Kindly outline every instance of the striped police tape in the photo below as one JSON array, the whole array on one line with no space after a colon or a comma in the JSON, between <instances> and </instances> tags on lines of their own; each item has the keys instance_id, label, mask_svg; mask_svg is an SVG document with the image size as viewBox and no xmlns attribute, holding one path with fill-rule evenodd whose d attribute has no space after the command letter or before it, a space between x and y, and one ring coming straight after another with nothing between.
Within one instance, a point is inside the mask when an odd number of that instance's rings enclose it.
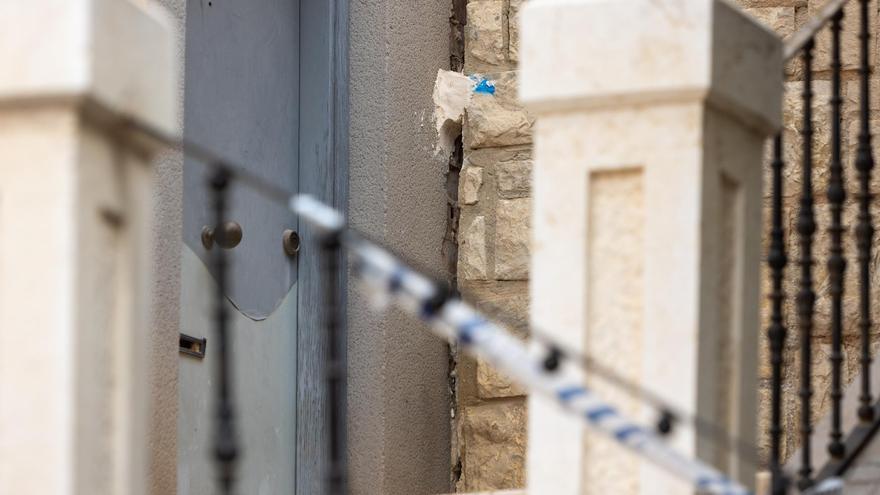
<instances>
[{"instance_id":1,"label":"striped police tape","mask_svg":"<svg viewBox=\"0 0 880 495\"><path fill-rule=\"evenodd\" d=\"M575 366L567 364L550 370L546 365L546 357L555 350L543 343L533 342L531 347L460 300L448 297L448 293L429 278L410 269L388 251L345 230L345 221L340 213L309 196L299 195L291 199L290 208L314 227L327 234L340 235L344 247L352 257L355 273L370 289L369 294L383 302L392 302L404 311L425 321L439 337L460 345L462 349L487 362L529 390L552 398L564 409L583 418L593 428L604 433L618 443L680 478L689 482L701 493L724 495L745 495L750 493L746 488L704 462L686 457L674 450L649 428L644 427L626 418L584 385L582 376ZM837 480L817 487L810 493L835 493L841 486Z\"/></svg>"}]
</instances>

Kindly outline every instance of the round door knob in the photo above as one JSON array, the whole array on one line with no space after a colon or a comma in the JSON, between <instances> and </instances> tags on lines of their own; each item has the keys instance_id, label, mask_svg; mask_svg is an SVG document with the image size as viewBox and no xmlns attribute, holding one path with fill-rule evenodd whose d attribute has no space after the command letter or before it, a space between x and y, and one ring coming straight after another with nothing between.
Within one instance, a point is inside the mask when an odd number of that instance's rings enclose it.
<instances>
[{"instance_id":1,"label":"round door knob","mask_svg":"<svg viewBox=\"0 0 880 495\"><path fill-rule=\"evenodd\" d=\"M300 238L297 232L291 229L286 229L283 233L282 237L283 245L284 250L287 255L292 257L297 255L300 248Z\"/></svg>"},{"instance_id":2,"label":"round door knob","mask_svg":"<svg viewBox=\"0 0 880 495\"><path fill-rule=\"evenodd\" d=\"M213 248L214 243L225 249L231 249L237 246L241 242L243 235L243 231L241 227L237 222L231 221L227 221L222 223L220 228L216 229L206 226L203 227L201 234L201 240L205 249L209 250Z\"/></svg>"}]
</instances>

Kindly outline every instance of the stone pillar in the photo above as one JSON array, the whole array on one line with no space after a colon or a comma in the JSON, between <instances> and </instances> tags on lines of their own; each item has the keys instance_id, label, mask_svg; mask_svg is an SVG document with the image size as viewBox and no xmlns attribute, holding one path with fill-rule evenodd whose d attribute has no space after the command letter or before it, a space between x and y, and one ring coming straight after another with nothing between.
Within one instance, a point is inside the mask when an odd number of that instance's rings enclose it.
<instances>
[{"instance_id":1,"label":"stone pillar","mask_svg":"<svg viewBox=\"0 0 880 495\"><path fill-rule=\"evenodd\" d=\"M527 2L522 20L520 93L527 108L536 116L531 301L533 326L554 336L567 347L587 353L623 377L662 396L682 410L700 415L750 443L755 440L761 260L762 154L765 138L781 126L782 61L780 40L727 3L718 0L624 1ZM694 490L586 428L584 420L567 416L541 397L529 400L528 482L530 494L690 494ZM704 440L684 424L669 440L680 452L706 460L745 483L754 484L753 466L740 462L735 454ZM588 382L622 411L651 425L658 418L652 408L591 376Z\"/></svg>"},{"instance_id":2,"label":"stone pillar","mask_svg":"<svg viewBox=\"0 0 880 495\"><path fill-rule=\"evenodd\" d=\"M168 22L145 3L128 0L47 0L36 2L0 2L0 189L0 494L145 494L147 487L149 391L149 360L152 193L153 182L150 158L159 149L125 121L136 120L168 133L175 132L177 111L174 36Z\"/></svg>"}]
</instances>

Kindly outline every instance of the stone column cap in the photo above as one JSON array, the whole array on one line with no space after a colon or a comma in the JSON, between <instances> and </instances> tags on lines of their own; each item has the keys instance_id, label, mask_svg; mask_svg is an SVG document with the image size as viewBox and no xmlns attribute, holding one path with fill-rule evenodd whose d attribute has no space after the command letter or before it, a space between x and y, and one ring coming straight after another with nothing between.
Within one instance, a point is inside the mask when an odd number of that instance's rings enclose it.
<instances>
[{"instance_id":1,"label":"stone column cap","mask_svg":"<svg viewBox=\"0 0 880 495\"><path fill-rule=\"evenodd\" d=\"M0 31L0 55L5 69L0 72L0 105L72 101L97 107L118 117L140 120L165 132L176 132L178 127L178 71L174 33L171 20L161 8L142 1L122 0L42 0L0 2L0 19L4 28Z\"/></svg>"},{"instance_id":2,"label":"stone column cap","mask_svg":"<svg viewBox=\"0 0 880 495\"><path fill-rule=\"evenodd\" d=\"M700 99L735 114L751 125L770 131L780 129L783 80L782 42L777 35L723 0L534 0L527 3L521 15L521 57L520 98L535 115L634 104L649 104Z\"/></svg>"}]
</instances>

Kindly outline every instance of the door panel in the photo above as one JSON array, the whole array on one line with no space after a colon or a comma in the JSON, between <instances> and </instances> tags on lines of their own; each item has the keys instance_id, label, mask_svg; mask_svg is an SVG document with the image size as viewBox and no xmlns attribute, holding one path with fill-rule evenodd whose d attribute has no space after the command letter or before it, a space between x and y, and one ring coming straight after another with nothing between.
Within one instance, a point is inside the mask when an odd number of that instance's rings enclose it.
<instances>
[{"instance_id":1,"label":"door panel","mask_svg":"<svg viewBox=\"0 0 880 495\"><path fill-rule=\"evenodd\" d=\"M296 437L296 392L294 378L296 374L296 334L292 325L296 317L296 285L275 312L263 321L255 321L237 312L229 303L234 402L236 406L238 437L241 446L237 490L241 494L270 495L295 493ZM214 495L218 493L216 464L212 460L212 439L215 417L214 363L216 344L211 338L210 325L214 299L214 280L200 259L187 247L183 247L182 263L181 304L182 308L181 329L198 329L198 337L208 336L204 360L182 354L179 365L180 403L178 421L178 495Z\"/></svg>"},{"instance_id":2,"label":"door panel","mask_svg":"<svg viewBox=\"0 0 880 495\"><path fill-rule=\"evenodd\" d=\"M299 0L191 0L187 3L184 131L188 140L206 146L237 165L290 191L298 191L299 159ZM268 200L248 186L233 182L229 198L231 210L228 219L239 223L243 232L240 244L229 251L231 264L229 298L245 314L254 319L266 318L287 294L296 279L296 263L283 251L282 238L283 230L295 227L296 219L285 206ZM209 193L205 184L210 169L188 157L184 174L184 242L204 261L209 260L209 252L201 242L202 229L210 226Z\"/></svg>"},{"instance_id":3,"label":"door panel","mask_svg":"<svg viewBox=\"0 0 880 495\"><path fill-rule=\"evenodd\" d=\"M187 1L185 70L184 131L186 139L208 148L235 164L290 191L300 190L300 0L191 0ZM298 349L298 309L301 283L297 282L298 258L286 255L281 240L284 229L297 229L296 219L285 206L268 200L247 186L233 181L230 190L228 219L241 225L242 242L228 251L230 265L228 301L231 318L230 331L234 405L241 453L237 473L237 493L263 495L296 493L297 478ZM181 332L207 340L204 359L182 354L179 369L178 466L178 495L216 495L216 466L212 459L212 439L215 417L214 357L212 306L216 284L206 265L211 253L201 242L202 227L211 227L210 194L206 186L210 169L188 157L184 169L184 212L181 295ZM211 249L223 249L215 243Z\"/></svg>"}]
</instances>

